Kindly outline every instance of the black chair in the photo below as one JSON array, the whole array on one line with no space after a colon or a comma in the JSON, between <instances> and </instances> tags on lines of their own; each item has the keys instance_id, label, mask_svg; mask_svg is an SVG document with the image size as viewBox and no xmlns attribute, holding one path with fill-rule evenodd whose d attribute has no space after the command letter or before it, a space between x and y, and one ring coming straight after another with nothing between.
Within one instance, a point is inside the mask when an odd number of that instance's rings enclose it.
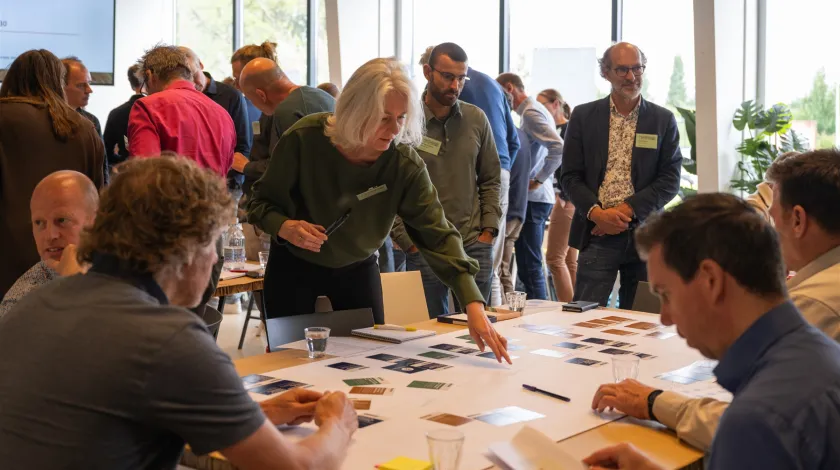
<instances>
[{"instance_id":1,"label":"black chair","mask_svg":"<svg viewBox=\"0 0 840 470\"><path fill-rule=\"evenodd\" d=\"M264 325L265 321L264 314L265 310L263 290L255 291L250 293L250 298L246 313L246 315L241 332L240 339L238 346L238 349L242 349L248 326L250 320L260 320ZM259 316L252 316L251 313L257 297L259 297L260 304L258 310Z\"/></svg>"},{"instance_id":2,"label":"black chair","mask_svg":"<svg viewBox=\"0 0 840 470\"><path fill-rule=\"evenodd\" d=\"M223 315L217 310L211 307L206 306L202 318L206 324L208 329L214 338L214 340L217 340L219 332L220 325L223 319Z\"/></svg>"},{"instance_id":3,"label":"black chair","mask_svg":"<svg viewBox=\"0 0 840 470\"><path fill-rule=\"evenodd\" d=\"M274 351L282 345L304 339L304 329L310 327L327 327L331 329L330 336L334 337L351 336L351 330L372 327L374 323L372 309L368 308L356 309L273 318L266 321L266 331L269 350Z\"/></svg>"},{"instance_id":4,"label":"black chair","mask_svg":"<svg viewBox=\"0 0 840 470\"><path fill-rule=\"evenodd\" d=\"M659 314L660 312L660 298L650 291L650 283L642 281L638 283L638 284L634 301L631 310Z\"/></svg>"}]
</instances>

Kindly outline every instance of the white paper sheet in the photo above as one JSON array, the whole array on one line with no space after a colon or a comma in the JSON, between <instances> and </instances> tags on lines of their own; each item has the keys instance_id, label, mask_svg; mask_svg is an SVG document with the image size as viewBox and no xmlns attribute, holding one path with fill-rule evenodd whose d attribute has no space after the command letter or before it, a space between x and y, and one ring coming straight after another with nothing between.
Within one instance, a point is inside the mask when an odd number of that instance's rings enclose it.
<instances>
[{"instance_id":1,"label":"white paper sheet","mask_svg":"<svg viewBox=\"0 0 840 470\"><path fill-rule=\"evenodd\" d=\"M489 450L507 466L512 470L583 470L587 468L584 464L568 454L559 447L557 443L538 431L528 426L524 426L520 432L509 442L505 442L492 445Z\"/></svg>"},{"instance_id":2,"label":"white paper sheet","mask_svg":"<svg viewBox=\"0 0 840 470\"><path fill-rule=\"evenodd\" d=\"M352 337L330 337L327 343L326 354L341 357L351 357L364 354L373 351L386 348L394 344L385 342ZM295 342L286 344L281 346L281 348L307 350L306 340L302 340Z\"/></svg>"}]
</instances>

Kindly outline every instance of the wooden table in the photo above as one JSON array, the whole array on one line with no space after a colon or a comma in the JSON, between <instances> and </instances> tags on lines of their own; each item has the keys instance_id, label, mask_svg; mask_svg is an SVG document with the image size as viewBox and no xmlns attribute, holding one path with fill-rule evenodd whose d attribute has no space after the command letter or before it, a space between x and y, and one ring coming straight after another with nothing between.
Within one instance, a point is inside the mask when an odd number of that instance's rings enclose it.
<instances>
[{"instance_id":1,"label":"wooden table","mask_svg":"<svg viewBox=\"0 0 840 470\"><path fill-rule=\"evenodd\" d=\"M219 298L218 311L222 314L224 313L226 297L232 295L245 292L251 292L251 294L244 324L242 330L238 348L241 349L243 344L247 329L248 324L250 320L257 320L264 322L263 317L265 310L263 291L264 287L264 278L254 278L247 276L226 280L221 280L217 286L213 296ZM252 316L251 313L258 296L260 304L258 310L259 316ZM255 269L260 267L259 262L248 261L246 263L249 269Z\"/></svg>"},{"instance_id":2,"label":"wooden table","mask_svg":"<svg viewBox=\"0 0 840 470\"><path fill-rule=\"evenodd\" d=\"M560 441L560 446L573 455L586 455L599 449L624 442L630 442L664 468L679 469L702 470L703 453L688 445L679 441L674 433L658 423L637 420L625 417ZM267 372L306 364L323 359L308 359L306 350L286 350L257 356L253 356L233 361L240 376ZM199 458L190 455L188 462L197 468L204 469L234 468L217 453ZM440 323L434 320L430 320L410 325L421 329L432 330L442 334L465 329L465 327ZM637 315L641 312L631 312Z\"/></svg>"}]
</instances>

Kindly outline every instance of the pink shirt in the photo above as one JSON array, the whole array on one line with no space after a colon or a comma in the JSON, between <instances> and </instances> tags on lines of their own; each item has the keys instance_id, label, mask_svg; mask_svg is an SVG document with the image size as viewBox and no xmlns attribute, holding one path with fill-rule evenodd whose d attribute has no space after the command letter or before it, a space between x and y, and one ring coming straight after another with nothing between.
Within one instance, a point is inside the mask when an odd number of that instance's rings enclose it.
<instances>
[{"instance_id":1,"label":"pink shirt","mask_svg":"<svg viewBox=\"0 0 840 470\"><path fill-rule=\"evenodd\" d=\"M185 80L175 80L164 91L158 92L136 101L131 109L128 126L129 152L132 157L155 157L168 150L191 158L204 168L209 168L224 178L232 165L236 138L236 133L233 121L225 109L197 90L192 82Z\"/></svg>"}]
</instances>

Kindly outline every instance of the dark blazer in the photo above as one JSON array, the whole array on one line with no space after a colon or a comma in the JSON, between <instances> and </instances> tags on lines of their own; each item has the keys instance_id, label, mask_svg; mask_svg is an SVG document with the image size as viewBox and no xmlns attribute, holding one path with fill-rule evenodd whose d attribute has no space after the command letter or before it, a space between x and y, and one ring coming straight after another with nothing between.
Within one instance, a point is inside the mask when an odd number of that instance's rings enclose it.
<instances>
[{"instance_id":1,"label":"dark blazer","mask_svg":"<svg viewBox=\"0 0 840 470\"><path fill-rule=\"evenodd\" d=\"M594 224L585 217L592 206L598 204L598 191L605 176L609 146L610 96L602 99L575 107L566 132L561 177L562 188L577 209L571 225L569 245L582 250L588 244ZM663 208L678 193L682 160L679 144L680 139L676 121L671 111L642 99L640 105L636 134L654 134L658 136L656 149L640 148L634 145L632 154L631 177L636 193L625 201L633 208L637 221L644 221L650 214Z\"/></svg>"},{"instance_id":2,"label":"dark blazer","mask_svg":"<svg viewBox=\"0 0 840 470\"><path fill-rule=\"evenodd\" d=\"M125 140L127 133L129 115L134 102L138 99L143 98L143 94L134 94L128 101L113 109L109 114L106 123L103 137L108 161L111 166L116 165L126 160L129 156L129 152L126 147ZM114 152L115 145L118 149L118 152Z\"/></svg>"}]
</instances>

